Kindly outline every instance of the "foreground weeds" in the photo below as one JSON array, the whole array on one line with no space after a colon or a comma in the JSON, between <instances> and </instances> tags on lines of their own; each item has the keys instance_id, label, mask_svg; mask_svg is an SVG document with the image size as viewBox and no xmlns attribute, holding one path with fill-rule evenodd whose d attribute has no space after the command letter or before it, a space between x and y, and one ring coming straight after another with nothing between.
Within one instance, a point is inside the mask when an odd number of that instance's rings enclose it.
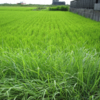
<instances>
[{"instance_id":1,"label":"foreground weeds","mask_svg":"<svg viewBox=\"0 0 100 100\"><path fill-rule=\"evenodd\" d=\"M69 52L60 51L49 55L47 51L43 52L39 52L36 56L32 51L26 50L16 50L12 54L9 50L4 52L2 50L2 58L0 55L1 61L1 66L0 71L1 69L0 77L2 77L0 81L0 99L3 100L1 99L13 100L11 99L17 100L21 98L23 100L50 100L62 100L60 99L66 100L66 98L69 100L77 100L81 99L86 100L94 100L92 99L98 100L100 97L100 63L99 65L100 60L99 53L95 50L89 51L88 49L82 48L77 48L73 51Z\"/></svg>"}]
</instances>

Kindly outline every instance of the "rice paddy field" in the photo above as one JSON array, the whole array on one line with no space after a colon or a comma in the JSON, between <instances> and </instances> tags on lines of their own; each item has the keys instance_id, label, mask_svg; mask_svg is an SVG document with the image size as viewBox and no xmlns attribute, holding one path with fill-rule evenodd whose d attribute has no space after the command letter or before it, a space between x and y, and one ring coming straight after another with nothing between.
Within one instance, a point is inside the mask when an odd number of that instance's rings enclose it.
<instances>
[{"instance_id":1,"label":"rice paddy field","mask_svg":"<svg viewBox=\"0 0 100 100\"><path fill-rule=\"evenodd\" d=\"M32 11L33 8L23 7L25 8L17 7L0 7L0 100L100 100L100 23L92 20L70 12L58 11Z\"/></svg>"}]
</instances>

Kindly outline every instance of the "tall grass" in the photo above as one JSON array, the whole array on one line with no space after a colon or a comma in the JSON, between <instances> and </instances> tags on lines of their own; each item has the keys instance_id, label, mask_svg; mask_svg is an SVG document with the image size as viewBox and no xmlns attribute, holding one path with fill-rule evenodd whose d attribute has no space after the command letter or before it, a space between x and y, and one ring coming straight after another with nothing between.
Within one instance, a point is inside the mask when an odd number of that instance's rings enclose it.
<instances>
[{"instance_id":1,"label":"tall grass","mask_svg":"<svg viewBox=\"0 0 100 100\"><path fill-rule=\"evenodd\" d=\"M41 12L35 11L26 11L28 12L22 11L4 11L0 10L1 15L0 18L0 100L99 100L100 98L100 44L99 46L100 38L99 40L100 34L100 23L91 20L69 12L59 12L39 11Z\"/></svg>"}]
</instances>

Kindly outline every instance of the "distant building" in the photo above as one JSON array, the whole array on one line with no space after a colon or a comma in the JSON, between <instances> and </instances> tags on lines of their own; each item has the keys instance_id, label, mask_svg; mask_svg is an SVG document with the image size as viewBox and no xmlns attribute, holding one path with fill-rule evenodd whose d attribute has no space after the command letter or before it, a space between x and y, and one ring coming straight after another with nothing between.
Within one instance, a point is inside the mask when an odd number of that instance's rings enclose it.
<instances>
[{"instance_id":1,"label":"distant building","mask_svg":"<svg viewBox=\"0 0 100 100\"><path fill-rule=\"evenodd\" d=\"M27 3L21 2L16 4L20 5L25 5Z\"/></svg>"},{"instance_id":2,"label":"distant building","mask_svg":"<svg viewBox=\"0 0 100 100\"><path fill-rule=\"evenodd\" d=\"M100 0L73 0L75 1L71 1L71 7L74 8L81 8L94 9L96 10L96 6L99 5L100 7ZM97 9L98 9L98 8L97 7ZM100 9L99 8L99 10L100 10Z\"/></svg>"},{"instance_id":3,"label":"distant building","mask_svg":"<svg viewBox=\"0 0 100 100\"><path fill-rule=\"evenodd\" d=\"M70 7L70 11L81 15L85 17L90 18L97 21L100 21L100 0L73 0L72 2L71 0Z\"/></svg>"},{"instance_id":4,"label":"distant building","mask_svg":"<svg viewBox=\"0 0 100 100\"><path fill-rule=\"evenodd\" d=\"M59 2L59 0L53 0L52 6L53 5L65 5L65 2Z\"/></svg>"}]
</instances>

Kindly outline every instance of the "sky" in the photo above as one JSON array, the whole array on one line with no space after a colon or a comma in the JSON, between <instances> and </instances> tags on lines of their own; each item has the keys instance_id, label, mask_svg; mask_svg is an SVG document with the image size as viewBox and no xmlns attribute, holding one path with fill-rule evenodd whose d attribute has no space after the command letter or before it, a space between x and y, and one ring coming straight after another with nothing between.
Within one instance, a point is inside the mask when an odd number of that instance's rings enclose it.
<instances>
[{"instance_id":1,"label":"sky","mask_svg":"<svg viewBox=\"0 0 100 100\"><path fill-rule=\"evenodd\" d=\"M14 4L18 3L23 2L27 4L52 4L52 0L0 0L0 4L3 3L10 3ZM71 3L69 2L73 0L59 0L60 1L65 1L67 3L65 4L69 4Z\"/></svg>"}]
</instances>

